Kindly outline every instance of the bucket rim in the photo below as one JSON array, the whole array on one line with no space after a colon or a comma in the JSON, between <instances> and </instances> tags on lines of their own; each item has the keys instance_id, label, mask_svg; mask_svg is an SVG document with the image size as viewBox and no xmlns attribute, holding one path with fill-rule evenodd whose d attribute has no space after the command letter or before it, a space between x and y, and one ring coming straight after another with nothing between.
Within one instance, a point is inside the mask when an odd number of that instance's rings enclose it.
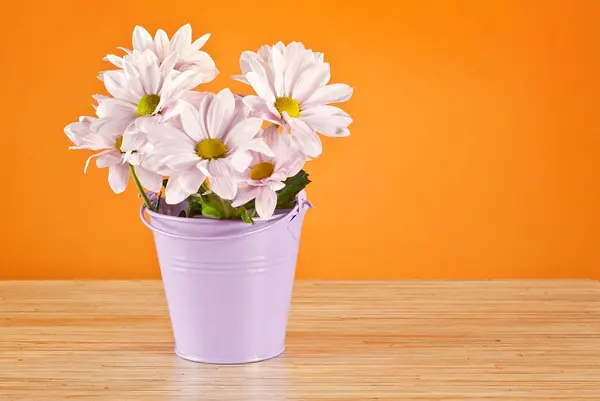
<instances>
[{"instance_id":1,"label":"bucket rim","mask_svg":"<svg viewBox=\"0 0 600 401\"><path fill-rule=\"evenodd\" d=\"M255 229L248 231L216 237L212 236L189 236L168 232L154 226L146 217L144 213L146 210L150 217L159 220L163 218L168 221L173 221L178 223L182 223L186 220L190 220L191 224L204 225L227 224L227 222L237 224L237 223L246 224L241 221L218 219L201 219L187 218L164 215L149 210L143 202L140 208L140 218L145 226L155 233L161 234L169 237L186 240L213 241L227 239L241 238L261 232L265 231L286 221L291 222L296 216L313 207L311 203L306 198L306 193L302 189L297 197L295 206L286 213L280 214L278 218L260 221L265 224L258 225Z\"/></svg>"},{"instance_id":2,"label":"bucket rim","mask_svg":"<svg viewBox=\"0 0 600 401\"><path fill-rule=\"evenodd\" d=\"M152 218L156 218L160 220L174 221L179 223L202 224L248 224L241 220L225 219L196 218L174 216L162 214L151 210L146 207L145 210ZM256 222L265 222L265 223L277 221L287 216L300 206L299 199L296 199L296 203L293 208L283 209L279 209L286 212L275 215L268 219L261 219Z\"/></svg>"}]
</instances>

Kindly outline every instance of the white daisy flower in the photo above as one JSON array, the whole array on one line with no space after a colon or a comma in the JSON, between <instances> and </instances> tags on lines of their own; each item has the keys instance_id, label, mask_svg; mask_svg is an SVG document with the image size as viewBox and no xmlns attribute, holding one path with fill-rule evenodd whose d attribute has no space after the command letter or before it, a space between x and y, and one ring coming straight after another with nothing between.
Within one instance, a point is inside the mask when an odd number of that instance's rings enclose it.
<instances>
[{"instance_id":1,"label":"white daisy flower","mask_svg":"<svg viewBox=\"0 0 600 401\"><path fill-rule=\"evenodd\" d=\"M211 34L205 34L198 39L192 42L192 29L190 23L180 27L170 41L168 36L164 30L160 29L156 32L154 39L146 29L140 26L135 26L133 34L133 50L121 48L128 54L122 58L115 55L109 55L104 58L119 68L123 68L123 61L131 57L137 52L142 52L149 50L155 54L161 64L175 53L177 54L177 59L173 69L180 71L192 70L201 75L200 83L210 82L218 75L218 71L212 58L205 52L200 50L208 40Z\"/></svg>"},{"instance_id":2,"label":"white daisy flower","mask_svg":"<svg viewBox=\"0 0 600 401\"><path fill-rule=\"evenodd\" d=\"M98 168L109 168L108 181L111 188L115 193L122 193L126 188L129 180L130 170L134 168L137 176L143 186L152 191L157 192L161 190L162 176L146 169L140 165L144 156L143 152L133 151L125 152L122 148L124 137L121 132L110 132L105 129L99 132L98 127L105 127L108 122L106 119L98 119L94 117L81 117L79 121L68 125L65 129L65 133L74 144L70 149L83 149L101 151L89 157L86 162L84 169L85 174L92 158L97 157L96 164Z\"/></svg>"},{"instance_id":3,"label":"white daisy flower","mask_svg":"<svg viewBox=\"0 0 600 401\"><path fill-rule=\"evenodd\" d=\"M343 84L327 84L330 79L330 68L328 63L323 62L323 55L306 49L301 43L292 42L287 47L280 42L271 47L263 46L258 53L244 52L241 57L240 64L243 74L233 78L252 85L258 96L244 96L244 103L250 107L254 113L269 121L284 127L284 133L289 133L291 142L310 157L318 157L322 151L321 141L315 132L332 137L344 137L350 134L347 127L352 121L349 115L339 108L327 104L345 101L351 97L353 90L350 86Z\"/></svg>"},{"instance_id":4,"label":"white daisy flower","mask_svg":"<svg viewBox=\"0 0 600 401\"><path fill-rule=\"evenodd\" d=\"M197 192L204 180L208 177L211 190L224 199L233 199L237 189L235 180L236 170L242 172L252 160L248 150L254 150L273 155L262 139L255 138L259 132L262 122L259 118L248 118L246 110L240 99L235 97L229 89L225 89L217 94L204 94L198 109L186 102L182 102L180 107L181 129L170 123L147 126L148 138L154 146L152 154L143 165L153 170L168 173L170 177L166 189L166 203L175 204L184 200L191 194Z\"/></svg>"},{"instance_id":5,"label":"white daisy flower","mask_svg":"<svg viewBox=\"0 0 600 401\"><path fill-rule=\"evenodd\" d=\"M98 102L96 113L104 122L98 130L102 134L105 129L108 134L118 132L124 134L123 147L125 151L135 150L144 144L145 135L138 130L145 124L163 121L174 116L177 102L190 96L190 90L198 85L199 75L191 70L180 73L173 69L178 56L175 52L160 64L156 55L150 49L143 52L135 52L132 57L122 61L123 70L106 71L101 75L107 90L113 97L99 95L95 97Z\"/></svg>"},{"instance_id":6,"label":"white daisy flower","mask_svg":"<svg viewBox=\"0 0 600 401\"><path fill-rule=\"evenodd\" d=\"M232 204L235 207L242 206L254 198L258 215L265 220L273 215L277 202L277 191L284 188L286 179L295 175L301 170L307 159L304 153L292 147L288 146L283 141L271 140L281 135L274 126L269 126L261 135L267 144L272 146L274 156L270 157L253 151L253 158L248 168L242 173L240 187Z\"/></svg>"}]
</instances>

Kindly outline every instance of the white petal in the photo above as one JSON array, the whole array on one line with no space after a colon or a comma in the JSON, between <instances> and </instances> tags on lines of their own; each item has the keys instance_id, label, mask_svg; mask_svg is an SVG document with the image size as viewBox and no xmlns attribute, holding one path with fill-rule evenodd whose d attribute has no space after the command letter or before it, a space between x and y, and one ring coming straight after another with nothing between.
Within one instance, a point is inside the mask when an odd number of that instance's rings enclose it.
<instances>
[{"instance_id":1,"label":"white petal","mask_svg":"<svg viewBox=\"0 0 600 401\"><path fill-rule=\"evenodd\" d=\"M132 51L126 48L120 47L116 47L119 49L123 51L128 55L131 55L132 53Z\"/></svg>"},{"instance_id":2,"label":"white petal","mask_svg":"<svg viewBox=\"0 0 600 401\"><path fill-rule=\"evenodd\" d=\"M156 143L161 142L182 142L176 145L186 149L195 146L195 143L187 134L180 130L169 124L149 124L145 126L146 131L148 134L151 141Z\"/></svg>"},{"instance_id":3,"label":"white petal","mask_svg":"<svg viewBox=\"0 0 600 401\"><path fill-rule=\"evenodd\" d=\"M236 194L237 188L236 184L233 178L229 177L213 177L209 178L211 191L213 191L222 198L230 200L234 198Z\"/></svg>"},{"instance_id":4,"label":"white petal","mask_svg":"<svg viewBox=\"0 0 600 401\"><path fill-rule=\"evenodd\" d=\"M249 118L244 120L233 127L226 136L224 141L230 151L246 150L249 143L259 132L262 124L262 120L258 118Z\"/></svg>"},{"instance_id":5,"label":"white petal","mask_svg":"<svg viewBox=\"0 0 600 401\"><path fill-rule=\"evenodd\" d=\"M251 71L246 74L246 78L255 91L259 97L263 98L266 101L270 103L275 103L275 96L268 83L264 79L260 77L258 73Z\"/></svg>"},{"instance_id":6,"label":"white petal","mask_svg":"<svg viewBox=\"0 0 600 401\"><path fill-rule=\"evenodd\" d=\"M116 118L101 118L91 122L90 126L94 135L90 134L86 139L86 142L90 137L95 136L97 140L96 143L105 143L105 148L113 145L117 137L122 135L131 122L126 119Z\"/></svg>"},{"instance_id":7,"label":"white petal","mask_svg":"<svg viewBox=\"0 0 600 401\"><path fill-rule=\"evenodd\" d=\"M277 127L272 125L264 129L261 135L261 137L267 145L273 152L277 158L285 157L289 154L295 149L292 145L290 138L289 130L284 130L285 132L280 133Z\"/></svg>"},{"instance_id":8,"label":"white petal","mask_svg":"<svg viewBox=\"0 0 600 401\"><path fill-rule=\"evenodd\" d=\"M173 50L180 51L187 45L191 45L192 30L191 25L188 23L179 28L177 32L174 35L170 42Z\"/></svg>"},{"instance_id":9,"label":"white petal","mask_svg":"<svg viewBox=\"0 0 600 401\"><path fill-rule=\"evenodd\" d=\"M206 42L207 42L211 35L209 33L205 34L191 44L190 50L195 51L197 51L203 47Z\"/></svg>"},{"instance_id":10,"label":"white petal","mask_svg":"<svg viewBox=\"0 0 600 401\"><path fill-rule=\"evenodd\" d=\"M142 186L154 192L159 192L161 189L163 176L151 171L139 165L134 167L137 176Z\"/></svg>"},{"instance_id":11,"label":"white petal","mask_svg":"<svg viewBox=\"0 0 600 401\"><path fill-rule=\"evenodd\" d=\"M101 103L103 101L111 98L107 96L98 94L93 95L92 96L96 101L97 103Z\"/></svg>"},{"instance_id":12,"label":"white petal","mask_svg":"<svg viewBox=\"0 0 600 401\"><path fill-rule=\"evenodd\" d=\"M123 156L123 161L135 166L136 165L140 165L142 160L142 156L141 153L135 152L127 152L121 156Z\"/></svg>"},{"instance_id":13,"label":"white petal","mask_svg":"<svg viewBox=\"0 0 600 401\"><path fill-rule=\"evenodd\" d=\"M146 93L142 84L141 79L141 75L138 70L138 66L134 65L129 59L125 58L123 61L123 73L124 81L127 87L127 99L133 104L137 105L140 99ZM136 51L137 54L141 54L140 53ZM140 59L139 64L142 60Z\"/></svg>"},{"instance_id":14,"label":"white petal","mask_svg":"<svg viewBox=\"0 0 600 401\"><path fill-rule=\"evenodd\" d=\"M328 62L321 64L317 64L306 70L299 76L298 80L293 89L292 96L296 101L302 104L315 92L329 81L330 75L330 70Z\"/></svg>"},{"instance_id":15,"label":"white petal","mask_svg":"<svg viewBox=\"0 0 600 401\"><path fill-rule=\"evenodd\" d=\"M199 122L202 131L204 135L202 136L209 138L209 133L207 121L208 110L214 98L214 94L208 92L200 102L198 109Z\"/></svg>"},{"instance_id":16,"label":"white petal","mask_svg":"<svg viewBox=\"0 0 600 401\"><path fill-rule=\"evenodd\" d=\"M170 53L169 38L165 31L160 29L156 32L154 40L156 47L156 49L159 60L164 60Z\"/></svg>"},{"instance_id":17,"label":"white petal","mask_svg":"<svg viewBox=\"0 0 600 401\"><path fill-rule=\"evenodd\" d=\"M166 166L174 171L181 171L190 168L198 163L200 159L196 154L192 152L184 153L177 154L165 159Z\"/></svg>"},{"instance_id":18,"label":"white petal","mask_svg":"<svg viewBox=\"0 0 600 401\"><path fill-rule=\"evenodd\" d=\"M266 45L262 45L257 54L260 58L266 62L268 62L270 58L271 50L271 46Z\"/></svg>"},{"instance_id":19,"label":"white petal","mask_svg":"<svg viewBox=\"0 0 600 401\"><path fill-rule=\"evenodd\" d=\"M153 44L152 38L148 31L144 28L140 26L137 26L134 28L132 41L133 43L133 49L141 51L151 48Z\"/></svg>"},{"instance_id":20,"label":"white petal","mask_svg":"<svg viewBox=\"0 0 600 401\"><path fill-rule=\"evenodd\" d=\"M184 94L183 97L184 100L192 104L196 110L198 110L203 99L209 95L211 94L208 92L189 91Z\"/></svg>"},{"instance_id":21,"label":"white petal","mask_svg":"<svg viewBox=\"0 0 600 401\"><path fill-rule=\"evenodd\" d=\"M185 131L194 141L199 142L202 140L207 138L200 125L198 111L189 103L184 101L180 101L180 115L182 124Z\"/></svg>"},{"instance_id":22,"label":"white petal","mask_svg":"<svg viewBox=\"0 0 600 401\"><path fill-rule=\"evenodd\" d=\"M305 133L299 133L293 136L292 140L301 151L311 158L315 158L320 156L322 152L322 144L319 137L316 133Z\"/></svg>"},{"instance_id":23,"label":"white petal","mask_svg":"<svg viewBox=\"0 0 600 401\"><path fill-rule=\"evenodd\" d=\"M207 127L211 138L221 138L235 110L235 99L231 91L227 88L220 91L214 98L208 110L207 119Z\"/></svg>"},{"instance_id":24,"label":"white petal","mask_svg":"<svg viewBox=\"0 0 600 401\"><path fill-rule=\"evenodd\" d=\"M304 107L308 107L314 105L325 104L330 103L343 102L347 101L353 94L353 88L345 84L332 84L320 88L309 97L303 105Z\"/></svg>"},{"instance_id":25,"label":"white petal","mask_svg":"<svg viewBox=\"0 0 600 401\"><path fill-rule=\"evenodd\" d=\"M311 51L304 51L300 50L296 57L292 60L288 60L285 75L285 83L284 83L286 94L287 96L291 96L294 88L299 78L302 74L304 72L315 64L315 61Z\"/></svg>"},{"instance_id":26,"label":"white petal","mask_svg":"<svg viewBox=\"0 0 600 401\"><path fill-rule=\"evenodd\" d=\"M305 122L314 130L317 131L326 136L335 137L349 136L349 131L345 128L352 123L352 118L342 110L333 106L323 105L325 106L318 106L308 109L301 115L300 119Z\"/></svg>"},{"instance_id":27,"label":"white petal","mask_svg":"<svg viewBox=\"0 0 600 401\"><path fill-rule=\"evenodd\" d=\"M112 54L108 54L104 59L104 60L108 61L118 68L122 68L123 66L123 59L120 57Z\"/></svg>"},{"instance_id":28,"label":"white petal","mask_svg":"<svg viewBox=\"0 0 600 401\"><path fill-rule=\"evenodd\" d=\"M199 169L195 168L190 168L179 175L179 182L183 189L187 192L192 193L196 193L199 189L202 183L206 177Z\"/></svg>"},{"instance_id":29,"label":"white petal","mask_svg":"<svg viewBox=\"0 0 600 401\"><path fill-rule=\"evenodd\" d=\"M138 117L136 106L128 101L123 99L108 98L100 101L96 109L96 114L101 118L106 117L121 118L121 117L125 118L126 117L132 120Z\"/></svg>"},{"instance_id":30,"label":"white petal","mask_svg":"<svg viewBox=\"0 0 600 401\"><path fill-rule=\"evenodd\" d=\"M199 74L191 70L189 70L181 73L174 78L171 82L165 81L163 88L160 95L166 98L176 98L182 96L186 92L191 90L197 86L200 82ZM171 78L171 75L167 76ZM161 101L163 100L161 96Z\"/></svg>"},{"instance_id":31,"label":"white petal","mask_svg":"<svg viewBox=\"0 0 600 401\"><path fill-rule=\"evenodd\" d=\"M172 175L169 178L166 189L166 203L171 204L176 204L181 202L185 200L192 192L186 191L182 186L179 180L179 175Z\"/></svg>"},{"instance_id":32,"label":"white petal","mask_svg":"<svg viewBox=\"0 0 600 401\"><path fill-rule=\"evenodd\" d=\"M261 187L259 192L256 198L256 210L259 216L264 219L269 219L273 215L276 205L277 201L277 197L276 192L267 186Z\"/></svg>"},{"instance_id":33,"label":"white petal","mask_svg":"<svg viewBox=\"0 0 600 401\"><path fill-rule=\"evenodd\" d=\"M249 70L257 74L259 78L267 84L273 94L275 94L275 88L273 84L274 78L273 70L269 63L262 60L254 53L250 52L246 52L247 56L246 60L248 63Z\"/></svg>"},{"instance_id":34,"label":"white petal","mask_svg":"<svg viewBox=\"0 0 600 401\"><path fill-rule=\"evenodd\" d=\"M64 131L67 136L75 145L79 146L85 144L85 138L92 133L91 128L91 121L85 120L81 120L67 125L64 129Z\"/></svg>"},{"instance_id":35,"label":"white petal","mask_svg":"<svg viewBox=\"0 0 600 401\"><path fill-rule=\"evenodd\" d=\"M240 69L242 73L242 77L243 75L244 77L247 72L251 71L250 63L250 59L253 58L257 58L258 56L256 53L248 51L244 51L240 56L239 65L240 63ZM245 76L244 79L245 81Z\"/></svg>"},{"instance_id":36,"label":"white petal","mask_svg":"<svg viewBox=\"0 0 600 401\"><path fill-rule=\"evenodd\" d=\"M234 169L238 172L244 172L249 166L252 161L252 156L249 152L243 151L238 151L233 154L230 159L231 164Z\"/></svg>"},{"instance_id":37,"label":"white petal","mask_svg":"<svg viewBox=\"0 0 600 401\"><path fill-rule=\"evenodd\" d=\"M305 164L307 160L306 155L300 151L296 150L287 155L283 160L278 159L276 165L276 170L281 172L285 174L285 178L294 176L302 169Z\"/></svg>"},{"instance_id":38,"label":"white petal","mask_svg":"<svg viewBox=\"0 0 600 401\"><path fill-rule=\"evenodd\" d=\"M175 172L167 166L166 161L172 156L164 155L156 155L152 154L145 157L142 161L142 166L147 169L155 172L162 175L170 175Z\"/></svg>"},{"instance_id":39,"label":"white petal","mask_svg":"<svg viewBox=\"0 0 600 401\"><path fill-rule=\"evenodd\" d=\"M157 128L161 125L163 116L150 116L136 117L134 127L130 127L132 130L137 131L144 133L147 133L151 131L155 128Z\"/></svg>"},{"instance_id":40,"label":"white petal","mask_svg":"<svg viewBox=\"0 0 600 401\"><path fill-rule=\"evenodd\" d=\"M311 130L302 120L290 118L289 123L291 131L291 139L301 151L310 157L315 158L319 156L322 152L322 145L318 135Z\"/></svg>"},{"instance_id":41,"label":"white petal","mask_svg":"<svg viewBox=\"0 0 600 401\"><path fill-rule=\"evenodd\" d=\"M249 83L244 74L239 74L231 76L231 80L232 78L233 80L247 84L249 84Z\"/></svg>"},{"instance_id":42,"label":"white petal","mask_svg":"<svg viewBox=\"0 0 600 401\"><path fill-rule=\"evenodd\" d=\"M271 157L275 157L275 153L273 151L266 143L262 138L254 138L249 142L248 146L248 150L250 150L264 154L266 156Z\"/></svg>"},{"instance_id":43,"label":"white petal","mask_svg":"<svg viewBox=\"0 0 600 401\"><path fill-rule=\"evenodd\" d=\"M350 132L349 129L345 128L341 128L339 126L336 133L336 137L345 137L350 136Z\"/></svg>"},{"instance_id":44,"label":"white petal","mask_svg":"<svg viewBox=\"0 0 600 401\"><path fill-rule=\"evenodd\" d=\"M160 72L163 77L167 76L167 75L172 73L172 71L176 64L178 60L179 54L176 52L172 52L174 53L169 54L160 65Z\"/></svg>"},{"instance_id":45,"label":"white petal","mask_svg":"<svg viewBox=\"0 0 600 401\"><path fill-rule=\"evenodd\" d=\"M123 152L137 151L141 150L147 141L146 134L139 132L135 133L123 135L123 138L120 150Z\"/></svg>"},{"instance_id":46,"label":"white petal","mask_svg":"<svg viewBox=\"0 0 600 401\"><path fill-rule=\"evenodd\" d=\"M286 65L283 56L281 52L278 48L274 48L272 54L272 60L274 80L274 85L275 93L276 97L280 97L284 96L284 73Z\"/></svg>"},{"instance_id":47,"label":"white petal","mask_svg":"<svg viewBox=\"0 0 600 401\"><path fill-rule=\"evenodd\" d=\"M243 205L247 203L253 199L255 199L259 192L259 188L257 187L249 186L245 188L238 190L234 200L233 199L232 206L234 207L238 207Z\"/></svg>"},{"instance_id":48,"label":"white petal","mask_svg":"<svg viewBox=\"0 0 600 401\"><path fill-rule=\"evenodd\" d=\"M233 177L233 171L231 166L229 160L225 159L217 159L211 160L208 164L208 170L211 176L216 177Z\"/></svg>"},{"instance_id":49,"label":"white petal","mask_svg":"<svg viewBox=\"0 0 600 401\"><path fill-rule=\"evenodd\" d=\"M161 77L160 67L158 59L155 53L150 50L144 50L141 61L136 65L139 76L140 83L144 89L145 94L158 94L160 89ZM156 111L159 111L158 106Z\"/></svg>"},{"instance_id":50,"label":"white petal","mask_svg":"<svg viewBox=\"0 0 600 401\"><path fill-rule=\"evenodd\" d=\"M116 152L110 151L106 151L101 155L99 155L96 161L96 166L99 168L103 168L112 166L118 164L122 164L122 159L121 155Z\"/></svg>"},{"instance_id":51,"label":"white petal","mask_svg":"<svg viewBox=\"0 0 600 401\"><path fill-rule=\"evenodd\" d=\"M285 46L282 41L278 41L272 48L272 51L276 49L283 53L285 49Z\"/></svg>"},{"instance_id":52,"label":"white petal","mask_svg":"<svg viewBox=\"0 0 600 401\"><path fill-rule=\"evenodd\" d=\"M273 191L277 191L282 189L286 186L285 185L283 182L279 181L271 181L267 182L267 184Z\"/></svg>"},{"instance_id":53,"label":"white petal","mask_svg":"<svg viewBox=\"0 0 600 401\"><path fill-rule=\"evenodd\" d=\"M182 57L176 67L178 69L182 71L189 70L193 71L197 78L196 85L209 82L217 76L219 72L215 65L214 61L212 59L206 52L199 51L195 53L189 54L184 58Z\"/></svg>"},{"instance_id":54,"label":"white petal","mask_svg":"<svg viewBox=\"0 0 600 401\"><path fill-rule=\"evenodd\" d=\"M112 73L115 71L107 71L103 73L103 81L107 90L113 97L118 98L127 98L126 92L121 82L115 74Z\"/></svg>"},{"instance_id":55,"label":"white petal","mask_svg":"<svg viewBox=\"0 0 600 401\"><path fill-rule=\"evenodd\" d=\"M255 117L262 118L268 121L272 122L276 124L281 124L282 120L279 114L275 109L273 113L273 111L265 101L265 100L258 96L251 95L247 95L243 97L242 101L250 110L250 116Z\"/></svg>"},{"instance_id":56,"label":"white petal","mask_svg":"<svg viewBox=\"0 0 600 401\"><path fill-rule=\"evenodd\" d=\"M126 188L128 183L129 177L129 164L117 164L109 167L108 181L111 188L115 193L122 193Z\"/></svg>"},{"instance_id":57,"label":"white petal","mask_svg":"<svg viewBox=\"0 0 600 401\"><path fill-rule=\"evenodd\" d=\"M202 160L196 164L196 167L207 177L211 177L211 175L208 169L209 161L207 160Z\"/></svg>"},{"instance_id":58,"label":"white petal","mask_svg":"<svg viewBox=\"0 0 600 401\"><path fill-rule=\"evenodd\" d=\"M86 161L85 165L84 166L84 174L87 173L87 170L89 166L89 164L94 157L101 157L108 154L113 152L113 150L105 150L96 154L91 155Z\"/></svg>"}]
</instances>

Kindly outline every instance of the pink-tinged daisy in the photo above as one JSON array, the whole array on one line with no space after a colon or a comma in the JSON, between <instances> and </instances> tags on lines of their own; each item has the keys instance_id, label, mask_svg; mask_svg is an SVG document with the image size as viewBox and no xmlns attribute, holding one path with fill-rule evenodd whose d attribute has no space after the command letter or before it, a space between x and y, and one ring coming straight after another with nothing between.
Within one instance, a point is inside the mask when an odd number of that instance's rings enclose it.
<instances>
[{"instance_id":1,"label":"pink-tinged daisy","mask_svg":"<svg viewBox=\"0 0 600 401\"><path fill-rule=\"evenodd\" d=\"M123 68L123 61L131 57L137 52L152 51L157 57L160 63L162 63L174 54L178 54L174 69L178 71L192 70L201 75L200 79L200 83L210 82L218 75L218 71L212 58L205 52L200 50L208 40L211 34L205 34L198 39L192 42L192 29L190 24L186 24L180 28L170 40L168 36L164 30L160 29L156 32L154 39L146 29L140 26L135 26L133 34L133 50L121 48L127 53L123 58L115 55L109 55L104 58L119 68Z\"/></svg>"},{"instance_id":2,"label":"pink-tinged daisy","mask_svg":"<svg viewBox=\"0 0 600 401\"><path fill-rule=\"evenodd\" d=\"M274 155L271 157L252 151L253 158L248 168L242 173L238 191L232 205L236 207L241 206L255 198L256 211L261 218L268 219L273 215L277 202L277 191L284 188L286 179L295 175L301 170L307 159L303 152L287 145L282 141L271 141L279 135L275 126L269 126L261 135L266 143L272 147Z\"/></svg>"},{"instance_id":3,"label":"pink-tinged daisy","mask_svg":"<svg viewBox=\"0 0 600 401\"><path fill-rule=\"evenodd\" d=\"M322 54L305 49L301 43L292 42L286 47L280 42L271 47L263 46L258 53L244 52L241 57L240 64L243 75L234 78L251 85L258 94L244 97L244 103L252 108L252 113L283 127L284 134L290 134L290 140L307 155L314 158L320 155L322 151L321 142L316 132L332 137L344 137L350 134L347 127L352 121L349 115L342 110L328 104L347 101L352 96L353 88L344 84L327 84L330 79L330 68L328 63L323 62Z\"/></svg>"},{"instance_id":4,"label":"pink-tinged daisy","mask_svg":"<svg viewBox=\"0 0 600 401\"><path fill-rule=\"evenodd\" d=\"M225 89L217 94L207 94L203 96L198 109L186 102L181 102L180 109L181 129L170 123L147 126L148 138L153 145L152 155L143 165L153 170L164 172L170 176L166 189L166 203L175 204L184 200L191 194L197 192L204 180L208 177L211 190L224 199L233 199L237 189L235 178L236 173L244 170L250 161L249 150L254 150L271 154L263 140L256 138L263 122L258 118L248 118L246 109L239 98L235 97L229 89Z\"/></svg>"},{"instance_id":5,"label":"pink-tinged daisy","mask_svg":"<svg viewBox=\"0 0 600 401\"><path fill-rule=\"evenodd\" d=\"M135 149L132 140L138 147L144 139L144 135L138 131L144 124L160 122L172 117L175 113L177 102L188 97L191 89L198 85L198 74L193 71L178 72L173 69L178 55L174 53L160 64L156 55L150 49L143 52L137 52L130 58L123 60L123 70L106 71L101 75L107 90L114 97L96 96L98 103L96 114L105 121L98 130L102 134L105 129L109 133L117 132L125 135L122 147L127 151Z\"/></svg>"},{"instance_id":6,"label":"pink-tinged daisy","mask_svg":"<svg viewBox=\"0 0 600 401\"><path fill-rule=\"evenodd\" d=\"M133 167L137 176L143 186L152 191L157 192L161 190L162 176L145 168L140 165L144 155L141 151L133 151L125 152L122 147L124 138L122 132L115 132L111 133L105 129L101 132L96 128L106 126L107 120L93 117L81 117L79 121L68 125L65 129L65 133L74 144L70 149L82 149L100 151L87 159L84 169L85 174L92 158L97 157L96 164L98 168L109 168L108 181L111 188L115 193L121 193L127 188L130 172Z\"/></svg>"}]
</instances>

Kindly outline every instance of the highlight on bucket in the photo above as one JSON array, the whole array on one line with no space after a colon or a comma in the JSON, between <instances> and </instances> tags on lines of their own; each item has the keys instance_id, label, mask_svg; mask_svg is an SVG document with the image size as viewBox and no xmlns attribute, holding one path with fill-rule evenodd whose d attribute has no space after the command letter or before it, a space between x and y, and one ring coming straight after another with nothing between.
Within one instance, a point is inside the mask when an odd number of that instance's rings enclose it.
<instances>
[{"instance_id":1,"label":"highlight on bucket","mask_svg":"<svg viewBox=\"0 0 600 401\"><path fill-rule=\"evenodd\" d=\"M212 58L202 50L210 35L206 34L192 42L192 27L188 24L181 27L170 40L164 29L153 35L139 25L134 28L132 50L121 48L125 54L104 57L114 67L99 74L109 95L95 95L95 116L83 116L65 127L65 133L74 145L69 148L95 151L85 162L84 173L94 157L98 168L108 168L108 184L115 193L124 192L131 178L143 201L140 213L143 222L153 233L175 339L175 353L191 361L214 363L246 363L272 358L283 352L286 328L302 224L306 211L312 207L303 189L311 182L303 165L322 154L320 134L331 137L349 136L350 116L341 109L329 104L347 101L354 91L346 84L329 84L330 68L322 53L314 52L299 42L261 46L257 52L245 51L240 58L241 73L231 78L249 85L257 94L239 95L226 88L216 93L195 91L199 85L212 81L219 73Z\"/></svg>"}]
</instances>

